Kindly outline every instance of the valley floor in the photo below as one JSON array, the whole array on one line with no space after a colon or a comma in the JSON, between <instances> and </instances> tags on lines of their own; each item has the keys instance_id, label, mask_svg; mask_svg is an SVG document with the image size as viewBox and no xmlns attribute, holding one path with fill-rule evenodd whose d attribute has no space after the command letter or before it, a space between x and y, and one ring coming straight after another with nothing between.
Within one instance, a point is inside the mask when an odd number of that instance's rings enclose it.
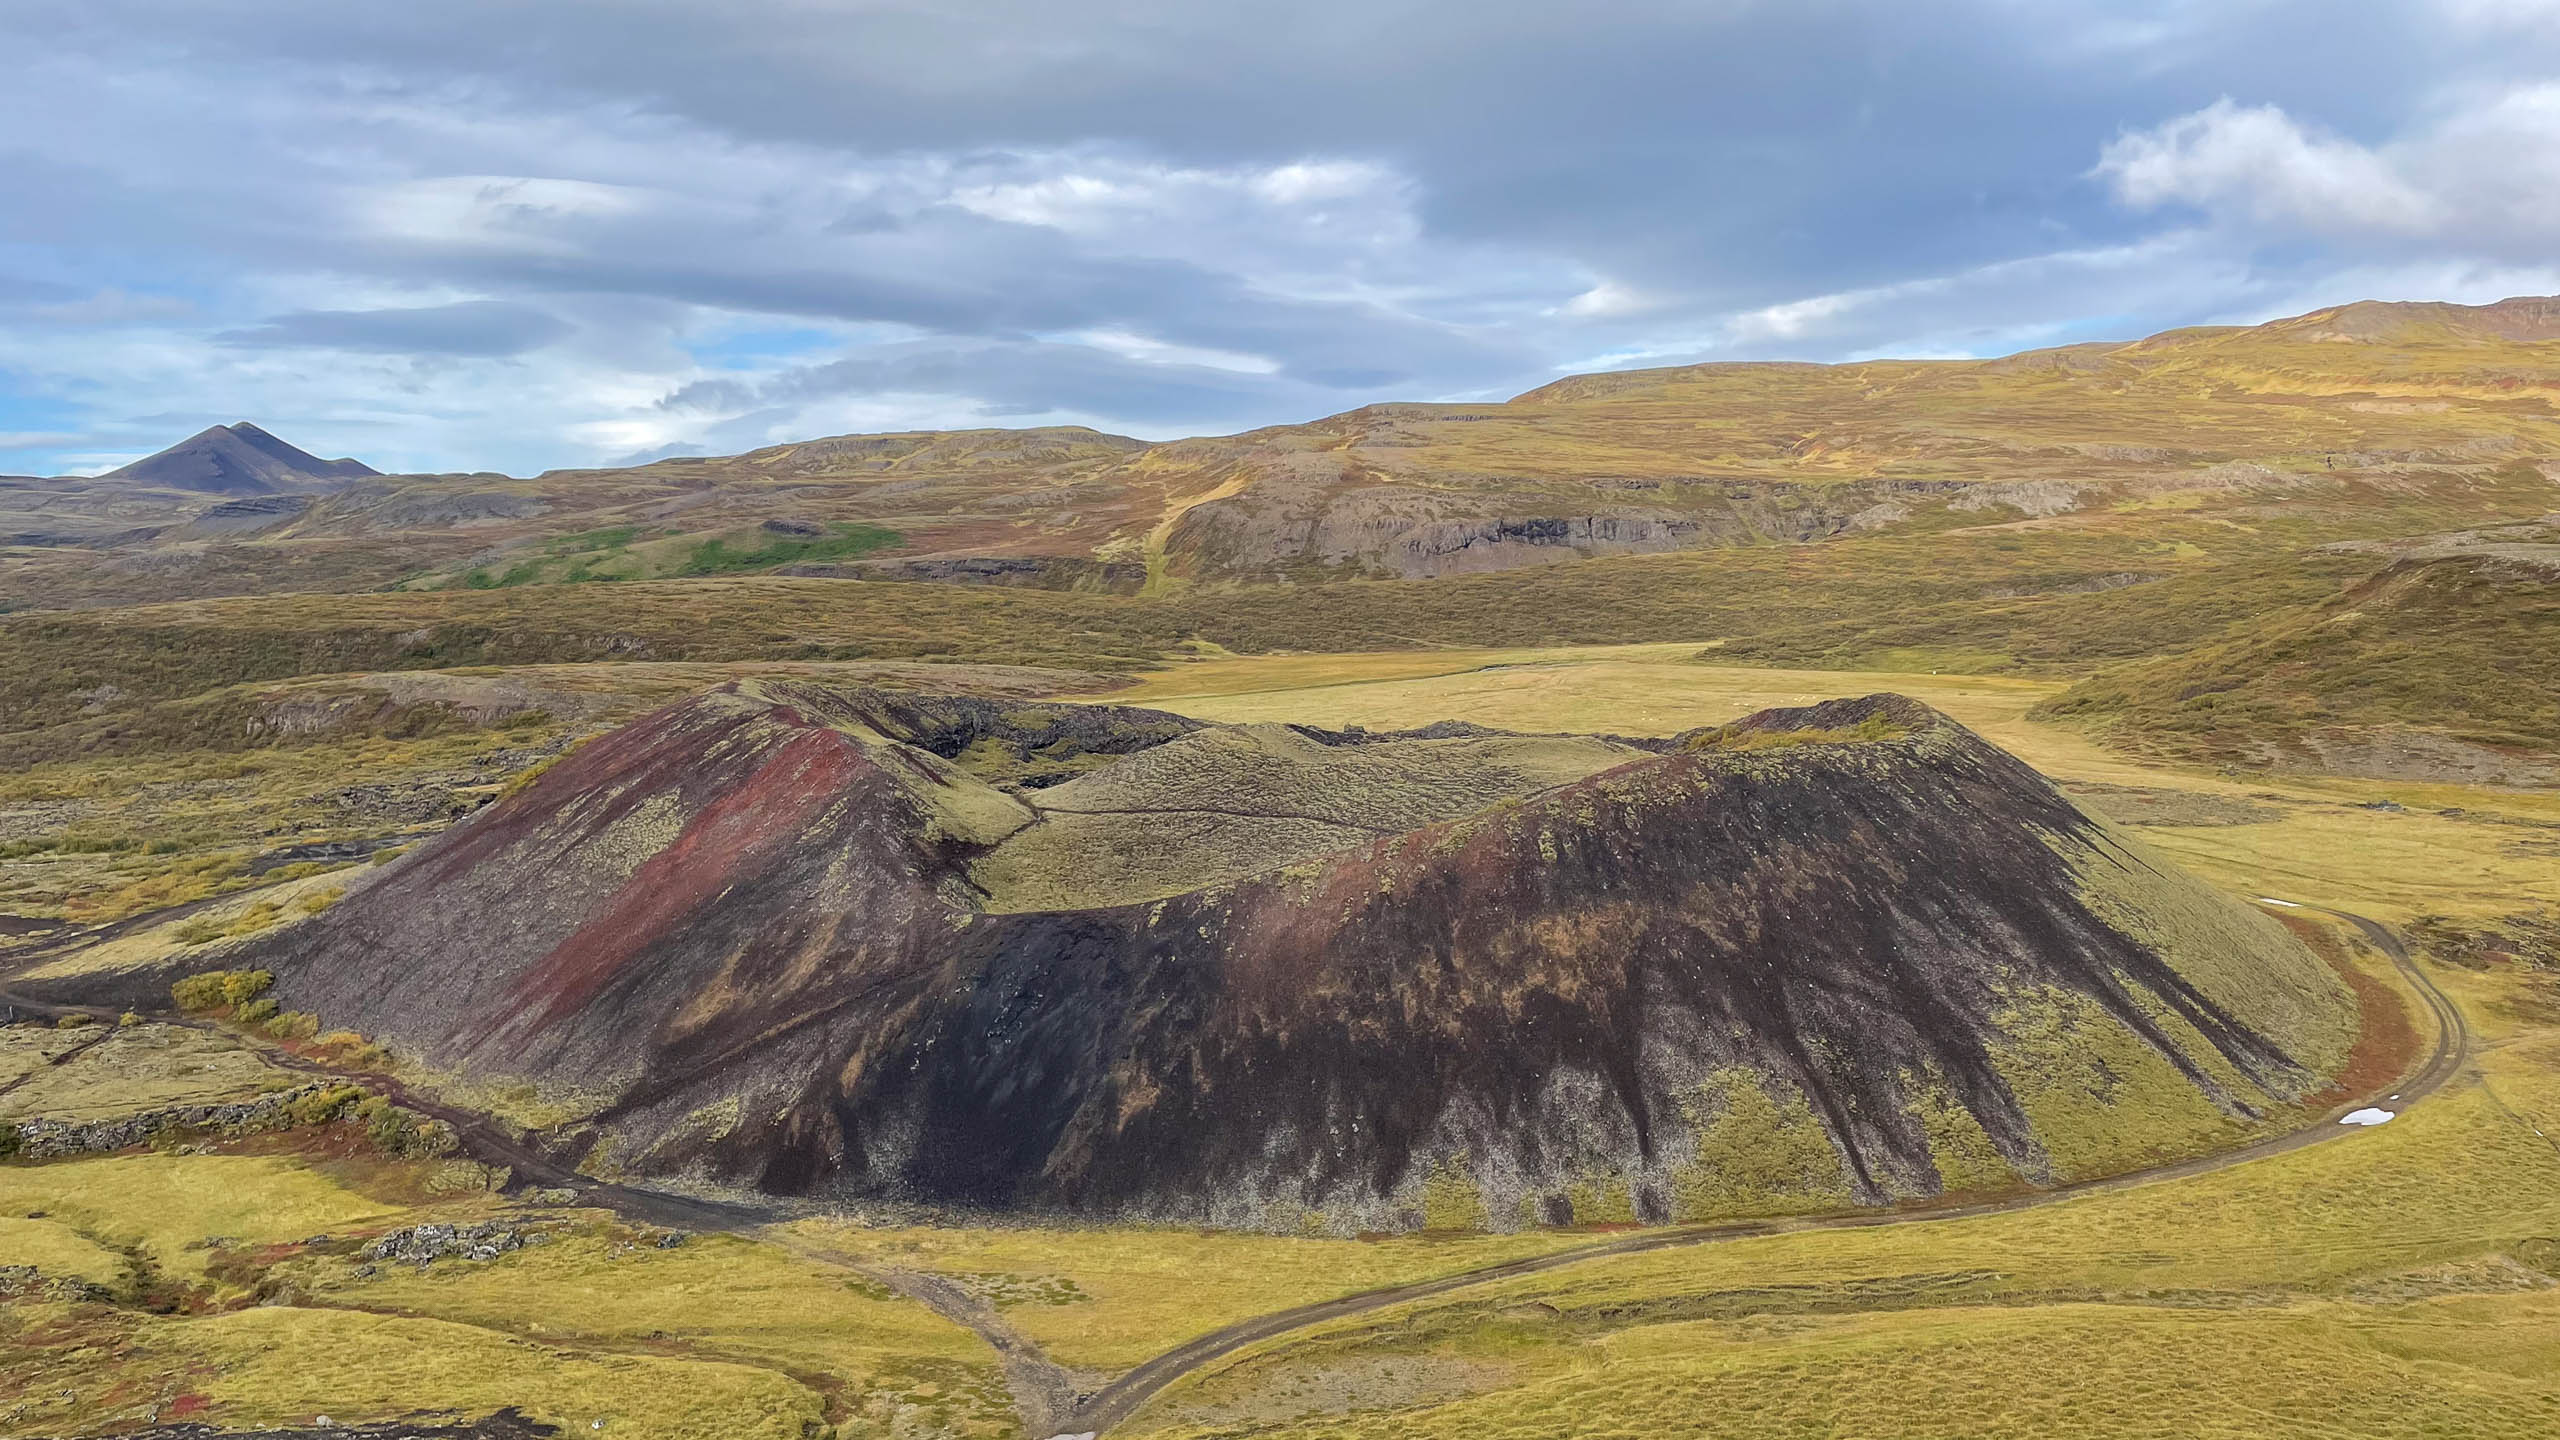
<instances>
[{"instance_id":1,"label":"valley floor","mask_svg":"<svg viewBox=\"0 0 2560 1440\"><path fill-rule=\"evenodd\" d=\"M1554 1268L1296 1329L1189 1371L1112 1430L1129 1436L1773 1437L2552 1436L2560 1422L2560 986L2514 966L2467 970L2419 959L2461 1010L2473 1040L2460 1074L2385 1124L2232 1166L1990 1214L1843 1229L1795 1228ZM500 1197L483 1165L387 1154L347 1124L0 1167L0 1436L114 1436L181 1419L239 1428L520 1409L565 1431L651 1437L1005 1436L1069 1423L1083 1396L1184 1341L1264 1313L1611 1240L1595 1230L1350 1239L795 1219L766 1226L668 1225L621 1216L571 1187ZM1106 697L1211 718L1398 727L1447 717L1517 729L1666 734L1769 707L1890 688L1928 701L2065 783L2076 797L2237 894L2354 911L2402 928L2424 914L2477 923L2560 900L2560 793L2165 770L2128 761L2026 711L2061 685L2006 677L1745 669L1697 664L1692 644L1597 649L1201 659ZM0 1029L0 1120L46 1115L74 1076L130 1107L300 1085L204 1031L144 1023L110 1034ZM489 1225L492 1258L380 1256L381 1236L421 1224ZM2287 908L2379 991L2419 1001L2360 931Z\"/></svg>"}]
</instances>

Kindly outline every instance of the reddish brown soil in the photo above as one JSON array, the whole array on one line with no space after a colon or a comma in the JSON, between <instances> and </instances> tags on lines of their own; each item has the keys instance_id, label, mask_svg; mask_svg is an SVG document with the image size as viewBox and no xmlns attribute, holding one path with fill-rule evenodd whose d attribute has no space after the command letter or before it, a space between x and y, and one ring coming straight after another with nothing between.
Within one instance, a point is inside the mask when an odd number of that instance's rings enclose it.
<instances>
[{"instance_id":1,"label":"reddish brown soil","mask_svg":"<svg viewBox=\"0 0 2560 1440\"><path fill-rule=\"evenodd\" d=\"M2421 1050L2421 1040L2404 1001L2388 984L2355 964L2340 936L2329 925L2304 917L2288 915L2277 917L2351 987L2358 1001L2361 1020L2360 1032L2344 1066L2330 1085L2307 1099L2308 1104L2321 1107L2379 1091L2407 1073Z\"/></svg>"}]
</instances>

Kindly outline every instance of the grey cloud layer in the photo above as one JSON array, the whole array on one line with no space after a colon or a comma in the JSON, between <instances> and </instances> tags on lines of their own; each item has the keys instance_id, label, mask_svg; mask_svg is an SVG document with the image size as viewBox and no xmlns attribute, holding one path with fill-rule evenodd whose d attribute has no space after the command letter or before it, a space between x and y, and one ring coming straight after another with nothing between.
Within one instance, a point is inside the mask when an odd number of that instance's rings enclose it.
<instances>
[{"instance_id":1,"label":"grey cloud layer","mask_svg":"<svg viewBox=\"0 0 2560 1440\"><path fill-rule=\"evenodd\" d=\"M1985 351L2352 298L2323 286L2430 287L2470 298L2547 283L2560 178L2560 6L2536 0L2413 0L2342 8L2312 1L1603 0L1587 5L1299 0L1295 3L737 0L464 0L415 8L280 0L95 0L14 8L0 29L26 73L0 94L0 233L0 428L95 436L83 463L140 441L141 410L262 417L302 443L362 449L380 464L520 468L862 426L1069 418L1150 434L1268 424L1367 400L1507 393L1570 367L1733 356Z\"/></svg>"}]
</instances>

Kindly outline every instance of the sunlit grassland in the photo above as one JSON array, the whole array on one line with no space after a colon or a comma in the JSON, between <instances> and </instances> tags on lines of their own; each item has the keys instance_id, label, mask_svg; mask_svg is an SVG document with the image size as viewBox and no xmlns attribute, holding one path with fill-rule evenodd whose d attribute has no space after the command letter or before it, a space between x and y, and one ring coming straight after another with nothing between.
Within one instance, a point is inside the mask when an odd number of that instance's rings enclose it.
<instances>
[{"instance_id":1,"label":"sunlit grassland","mask_svg":"<svg viewBox=\"0 0 2560 1440\"><path fill-rule=\"evenodd\" d=\"M142 1257L161 1273L201 1280L213 1253L204 1242L217 1238L248 1245L283 1243L358 1226L392 1224L400 1208L344 1187L293 1160L262 1156L135 1154L96 1159L0 1167L0 1215L22 1216L40 1210L48 1221Z\"/></svg>"},{"instance_id":2,"label":"sunlit grassland","mask_svg":"<svg viewBox=\"0 0 2560 1440\"><path fill-rule=\"evenodd\" d=\"M1072 1368L1124 1370L1185 1339L1264 1312L1590 1243L1599 1236L1586 1231L1534 1231L1511 1235L1419 1234L1360 1240L1138 1228L1085 1229L930 1227L873 1228L813 1219L779 1228L778 1238L797 1249L843 1256L867 1265L933 1272L988 1291L1009 1326L1038 1342L1052 1360Z\"/></svg>"},{"instance_id":3,"label":"sunlit grassland","mask_svg":"<svg viewBox=\"0 0 2560 1440\"><path fill-rule=\"evenodd\" d=\"M590 1215L569 1231L488 1264L441 1265L422 1271L385 1265L377 1275L358 1279L343 1260L306 1262L290 1271L310 1284L306 1303L431 1317L592 1353L646 1352L764 1368L839 1397L848 1410L886 1428L902 1410L966 1432L1003 1433L1010 1405L983 1344L966 1331L840 1267L810 1261L779 1246L740 1237L700 1234L671 1249L633 1238Z\"/></svg>"},{"instance_id":4,"label":"sunlit grassland","mask_svg":"<svg viewBox=\"0 0 2560 1440\"><path fill-rule=\"evenodd\" d=\"M317 1416L396 1416L425 1409L476 1415L514 1404L534 1419L585 1434L591 1427L652 1440L802 1440L824 1421L824 1400L816 1391L770 1369L723 1362L577 1350L446 1321L289 1307L266 1307L147 1325L130 1343L143 1375L202 1376L189 1385L229 1423L245 1426L311 1421Z\"/></svg>"},{"instance_id":5,"label":"sunlit grassland","mask_svg":"<svg viewBox=\"0 0 2560 1440\"><path fill-rule=\"evenodd\" d=\"M0 1266L30 1266L46 1278L79 1280L103 1286L118 1279L125 1271L124 1257L66 1223L48 1218L32 1219L0 1213Z\"/></svg>"},{"instance_id":6,"label":"sunlit grassland","mask_svg":"<svg viewBox=\"0 0 2560 1440\"><path fill-rule=\"evenodd\" d=\"M578 1431L600 1418L616 1433L674 1440L804 1436L824 1421L854 1434L1007 1435L1011 1408L985 1348L969 1333L847 1272L750 1239L701 1234L666 1249L592 1211L520 1213L542 1240L491 1262L445 1260L423 1271L385 1262L366 1275L344 1241L428 1219L466 1222L496 1213L486 1194L422 1207L384 1202L286 1156L135 1155L0 1168L0 1261L128 1290L165 1279L194 1296L176 1315L26 1303L0 1311L0 1434L74 1434L138 1421L179 1393L197 1396L201 1417L234 1426L521 1406L532 1416ZM32 1410L6 1404L27 1366L39 1380Z\"/></svg>"},{"instance_id":7,"label":"sunlit grassland","mask_svg":"<svg viewBox=\"0 0 2560 1440\"><path fill-rule=\"evenodd\" d=\"M2274 1435L2538 1440L2560 1425L2560 1390L2548 1377L2560 1344L2560 1302L2536 1295L2435 1302L2385 1316L2321 1302L2227 1312L2077 1305L1862 1315L1783 1326L1707 1321L1649 1327L1588 1343L1570 1357L1504 1358L1536 1377L1454 1404L1313 1415L1294 1423L1138 1426L1126 1433L1171 1436L1467 1437L1488 1440L1566 1435L1624 1440L1716 1437L1720 1440L2123 1440L2127 1437L2252 1440Z\"/></svg>"}]
</instances>

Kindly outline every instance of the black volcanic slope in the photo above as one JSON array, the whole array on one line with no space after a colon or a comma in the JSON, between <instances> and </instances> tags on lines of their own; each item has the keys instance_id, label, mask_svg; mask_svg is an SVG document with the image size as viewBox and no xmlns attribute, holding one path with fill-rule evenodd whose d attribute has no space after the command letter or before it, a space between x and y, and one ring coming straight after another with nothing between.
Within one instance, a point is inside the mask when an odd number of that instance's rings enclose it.
<instances>
[{"instance_id":1,"label":"black volcanic slope","mask_svg":"<svg viewBox=\"0 0 2560 1440\"><path fill-rule=\"evenodd\" d=\"M1215 725L1146 710L991 702L744 682L667 709L575 751L525 789L364 881L319 917L196 960L274 968L283 1002L472 1078L519 1077L579 1117L553 1134L607 1174L1026 1211L1334 1230L1766 1213L2052 1181L2203 1150L2292 1119L2341 1064L2357 1022L2346 988L2273 922L2210 893L2078 810L2035 773L1923 705L1888 695L1775 713L1671 742L1516 736L1450 724L1391 736Z\"/></svg>"},{"instance_id":2,"label":"black volcanic slope","mask_svg":"<svg viewBox=\"0 0 2560 1440\"><path fill-rule=\"evenodd\" d=\"M100 477L147 486L230 495L252 495L331 488L340 483L381 473L353 459L321 460L244 421L231 425L212 427L169 448Z\"/></svg>"}]
</instances>

